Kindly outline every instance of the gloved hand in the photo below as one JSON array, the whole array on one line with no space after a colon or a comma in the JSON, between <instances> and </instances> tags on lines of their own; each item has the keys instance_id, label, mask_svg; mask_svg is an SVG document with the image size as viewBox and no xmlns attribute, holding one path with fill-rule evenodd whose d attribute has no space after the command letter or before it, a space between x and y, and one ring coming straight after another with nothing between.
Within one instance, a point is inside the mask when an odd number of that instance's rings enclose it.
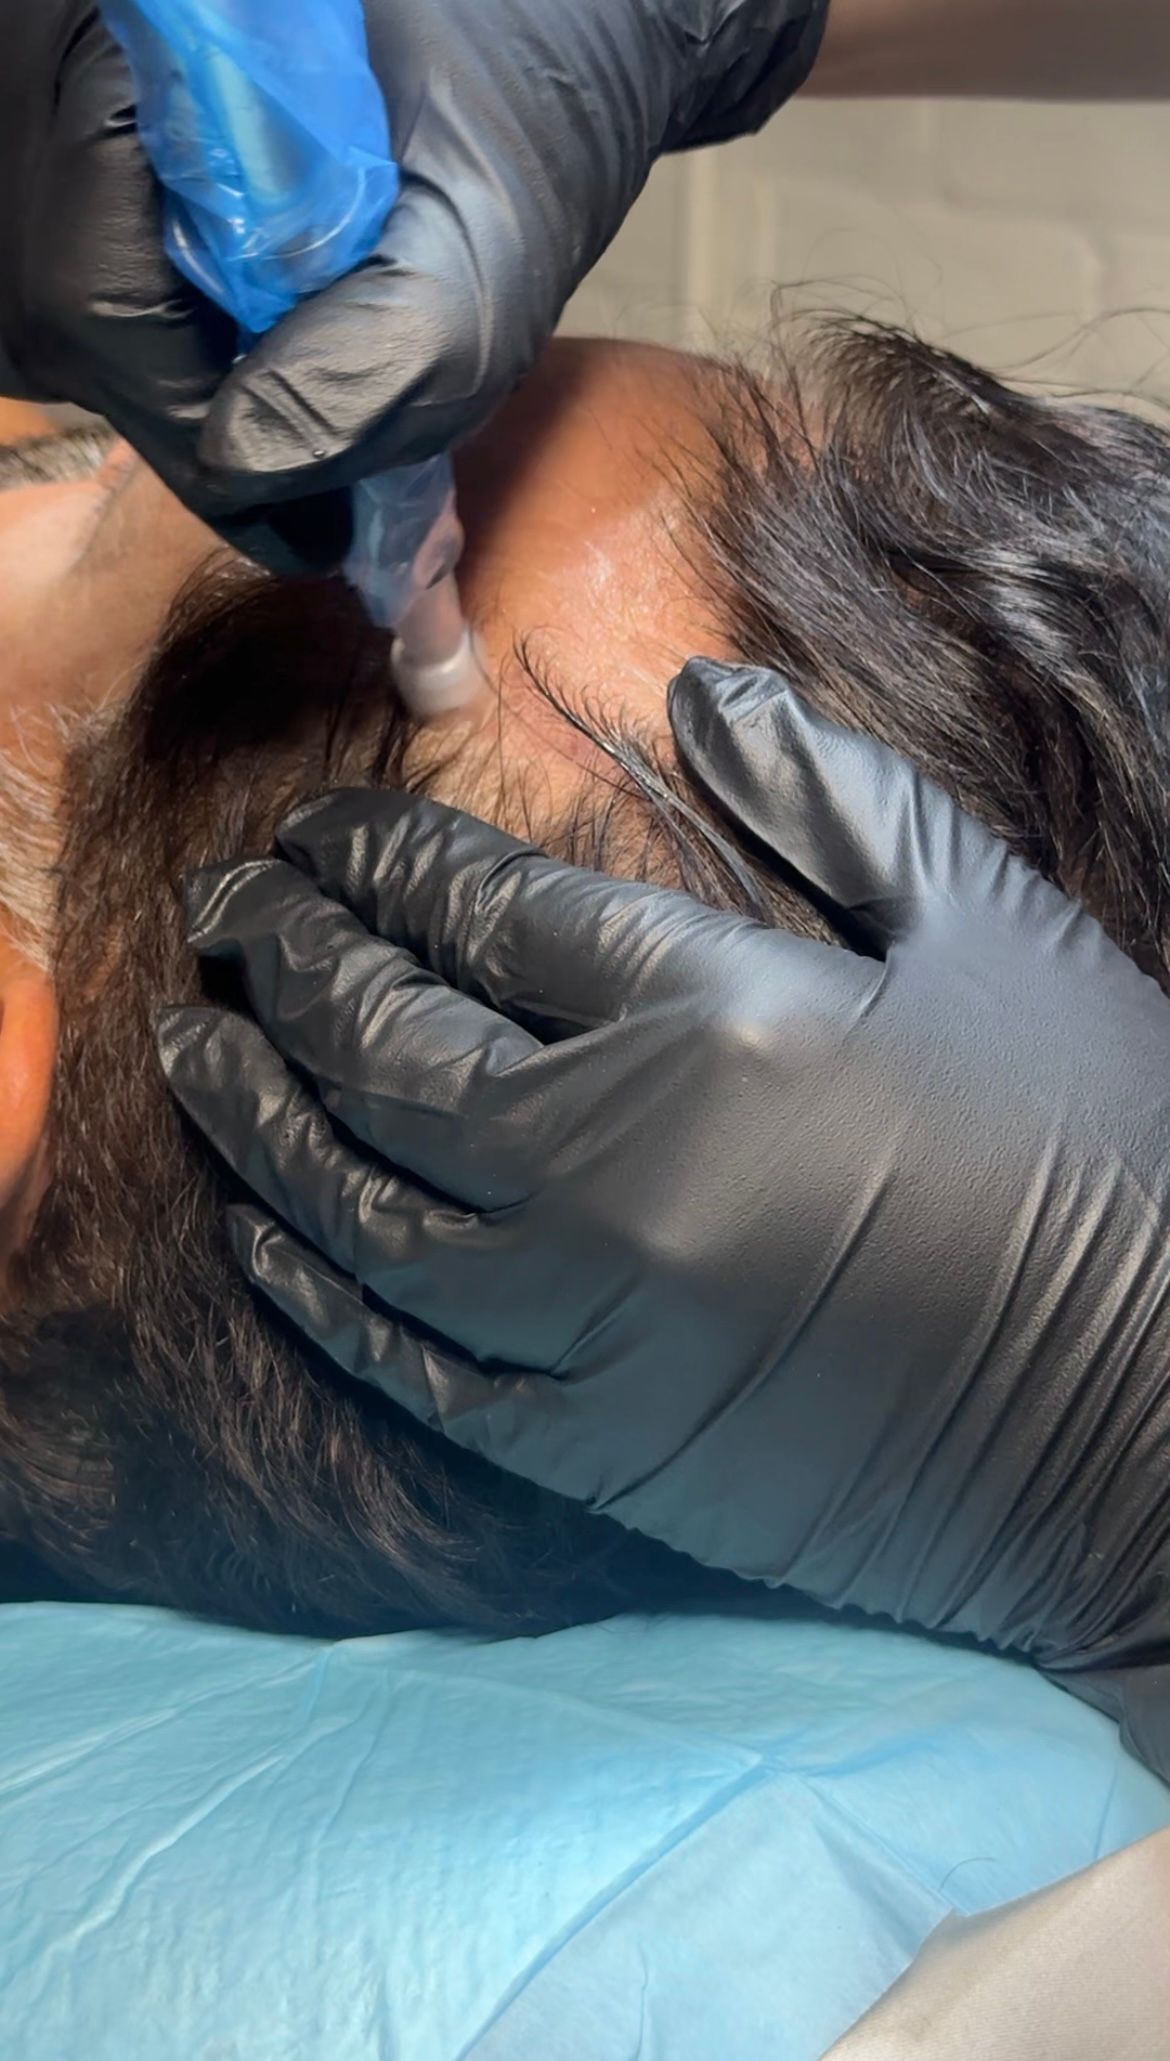
<instances>
[{"instance_id":1,"label":"gloved hand","mask_svg":"<svg viewBox=\"0 0 1170 2061\"><path fill-rule=\"evenodd\" d=\"M359 476L450 448L477 427L533 363L572 292L615 234L660 153L754 129L801 83L816 53L827 0L441 0L365 0L371 59L386 96L403 191L372 262L290 314L220 386L236 345L230 325L200 304L162 255L157 195L136 138L129 76L92 6L73 0L4 0L0 107L0 391L82 402L110 418L191 506L227 531L253 506L350 485ZM249 546L283 564L286 552L257 533ZM306 552L313 524L280 524Z\"/></svg>"},{"instance_id":2,"label":"gloved hand","mask_svg":"<svg viewBox=\"0 0 1170 2061\"><path fill-rule=\"evenodd\" d=\"M490 1459L713 1564L929 1627L968 1632L1057 1666L1119 1663L1170 1647L1170 1004L1096 925L890 750L820 719L770 674L692 664L674 686L670 713L681 757L714 798L831 912L852 948L829 948L701 907L687 897L566 869L492 829L418 799L347 792L296 812L280 833L281 859L213 869L191 885L190 936L201 952L240 968L256 1019L211 1010L174 1011L162 1028L163 1063L183 1105L266 1208L236 1213L236 1246L254 1282L342 1367Z\"/></svg>"}]
</instances>

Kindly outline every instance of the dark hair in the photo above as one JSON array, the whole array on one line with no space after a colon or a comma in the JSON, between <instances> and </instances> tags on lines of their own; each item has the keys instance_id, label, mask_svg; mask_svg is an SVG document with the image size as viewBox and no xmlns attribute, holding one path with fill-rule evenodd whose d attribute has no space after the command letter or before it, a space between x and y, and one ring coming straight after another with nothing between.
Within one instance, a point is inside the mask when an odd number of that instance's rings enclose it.
<instances>
[{"instance_id":1,"label":"dark hair","mask_svg":"<svg viewBox=\"0 0 1170 2061\"><path fill-rule=\"evenodd\" d=\"M153 1056L153 1009L198 991L176 901L182 872L208 858L267 849L276 820L293 798L327 785L400 780L406 725L385 703L385 649L330 583L286 590L238 575L187 596L146 679L103 735L71 755L56 967L63 1020L54 1120L55 1177L23 1265L22 1309L0 1324L0 1492L8 1530L94 1587L268 1624L342 1631L439 1620L534 1629L633 1601L654 1602L701 1578L670 1555L456 1452L310 1357L237 1279L221 1226L230 1181L169 1105ZM1117 412L1019 397L961 361L900 334L851 325L816 331L796 368L789 351L768 385L735 368L723 375L704 478L688 477L683 545L745 658L775 665L827 713L897 745L1058 883L1090 905L1125 949L1168 985L1166 684L1170 646L1170 443L1158 428ZM639 869L809 934L825 934L821 916L717 824L676 770L619 729L605 733L614 786L549 838L559 849L594 862L637 844Z\"/></svg>"},{"instance_id":2,"label":"dark hair","mask_svg":"<svg viewBox=\"0 0 1170 2061\"><path fill-rule=\"evenodd\" d=\"M1123 949L1167 986L1170 908L1170 438L1163 429L1120 410L1022 395L950 353L882 325L845 320L800 329L772 383L731 368L694 569L711 586L743 659L775 667L827 715L899 748L1063 890L1087 904Z\"/></svg>"}]
</instances>

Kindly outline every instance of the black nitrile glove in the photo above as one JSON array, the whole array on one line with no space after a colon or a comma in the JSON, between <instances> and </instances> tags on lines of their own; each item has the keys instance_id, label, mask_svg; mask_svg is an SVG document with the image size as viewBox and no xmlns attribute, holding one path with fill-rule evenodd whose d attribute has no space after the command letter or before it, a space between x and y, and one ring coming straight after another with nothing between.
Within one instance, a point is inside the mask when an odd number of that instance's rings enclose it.
<instances>
[{"instance_id":1,"label":"black nitrile glove","mask_svg":"<svg viewBox=\"0 0 1170 2061\"><path fill-rule=\"evenodd\" d=\"M241 511L346 485L365 474L445 450L470 435L531 366L573 291L615 234L660 153L754 129L803 81L816 53L827 0L365 0L371 60L386 97L403 190L373 260L283 320L220 387L236 345L232 325L200 304L163 257L158 196L135 135L129 74L91 6L76 0L0 0L0 391L81 402L107 416L197 511L239 540ZM288 540L307 552L314 523L279 517L283 539L245 532L247 546L284 565Z\"/></svg>"},{"instance_id":2,"label":"black nitrile glove","mask_svg":"<svg viewBox=\"0 0 1170 2061\"><path fill-rule=\"evenodd\" d=\"M829 909L857 949L830 948L706 909L686 897L571 870L476 822L418 799L349 792L297 812L281 833L282 859L200 875L191 892L191 938L201 951L240 967L258 1023L219 1011L177 1010L163 1025L164 1064L180 1101L267 1209L237 1213L238 1252L256 1284L343 1368L482 1455L712 1564L928 1627L970 1632L1058 1669L1114 1669L1072 1685L1127 1712L1138 1749L1170 1770L1170 1004L1100 928L888 749L820 719L770 674L691 665L674 687L670 712L681 757L713 796Z\"/></svg>"}]
</instances>

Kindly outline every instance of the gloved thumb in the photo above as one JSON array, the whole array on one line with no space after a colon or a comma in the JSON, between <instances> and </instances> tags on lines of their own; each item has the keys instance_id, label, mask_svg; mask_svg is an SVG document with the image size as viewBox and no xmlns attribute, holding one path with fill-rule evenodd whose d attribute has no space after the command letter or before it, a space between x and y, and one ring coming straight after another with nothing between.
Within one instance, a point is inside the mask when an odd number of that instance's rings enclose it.
<instances>
[{"instance_id":1,"label":"gloved thumb","mask_svg":"<svg viewBox=\"0 0 1170 2061\"><path fill-rule=\"evenodd\" d=\"M1019 866L1003 845L904 758L872 738L845 729L815 712L780 676L764 668L734 667L693 659L670 687L669 713L678 749L686 766L730 818L764 845L855 948L880 954L945 904L991 902L1006 867Z\"/></svg>"},{"instance_id":2,"label":"gloved thumb","mask_svg":"<svg viewBox=\"0 0 1170 2061\"><path fill-rule=\"evenodd\" d=\"M439 192L407 177L379 247L365 264L291 311L251 348L218 390L198 446L202 463L227 495L272 501L354 484L359 478L447 451L477 429L535 358L560 309L544 310L525 272L520 238L503 236L498 218L484 224L475 245L466 184L458 214Z\"/></svg>"}]
</instances>

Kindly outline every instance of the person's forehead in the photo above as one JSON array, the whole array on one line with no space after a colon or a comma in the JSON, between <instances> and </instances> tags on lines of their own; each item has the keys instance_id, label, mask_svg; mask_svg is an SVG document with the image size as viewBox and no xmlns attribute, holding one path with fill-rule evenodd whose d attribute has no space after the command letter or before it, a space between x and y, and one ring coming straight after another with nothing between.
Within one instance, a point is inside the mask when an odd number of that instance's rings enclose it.
<instances>
[{"instance_id":1,"label":"person's forehead","mask_svg":"<svg viewBox=\"0 0 1170 2061\"><path fill-rule=\"evenodd\" d=\"M702 423L710 363L657 348L585 339L554 343L538 371L457 458L460 503L468 544L461 574L466 606L502 664L517 643L532 639L569 689L613 680L628 683L623 706L641 685L645 706L662 722L663 684L682 653L715 646L685 567L666 550L681 507L675 474L679 455ZM105 481L112 432L96 423L64 430L25 419L7 434L0 413L0 629L16 652L8 678L23 670L37 696L74 694L82 675L129 686L186 580L220 545L140 461L128 464L117 483ZM68 547L74 528L84 532L79 550ZM89 515L95 474L102 492Z\"/></svg>"},{"instance_id":2,"label":"person's forehead","mask_svg":"<svg viewBox=\"0 0 1170 2061\"><path fill-rule=\"evenodd\" d=\"M92 421L64 426L0 410L0 717L6 725L22 724L43 706L71 709L96 705L128 691L153 647L178 591L216 543L105 424Z\"/></svg>"}]
</instances>

